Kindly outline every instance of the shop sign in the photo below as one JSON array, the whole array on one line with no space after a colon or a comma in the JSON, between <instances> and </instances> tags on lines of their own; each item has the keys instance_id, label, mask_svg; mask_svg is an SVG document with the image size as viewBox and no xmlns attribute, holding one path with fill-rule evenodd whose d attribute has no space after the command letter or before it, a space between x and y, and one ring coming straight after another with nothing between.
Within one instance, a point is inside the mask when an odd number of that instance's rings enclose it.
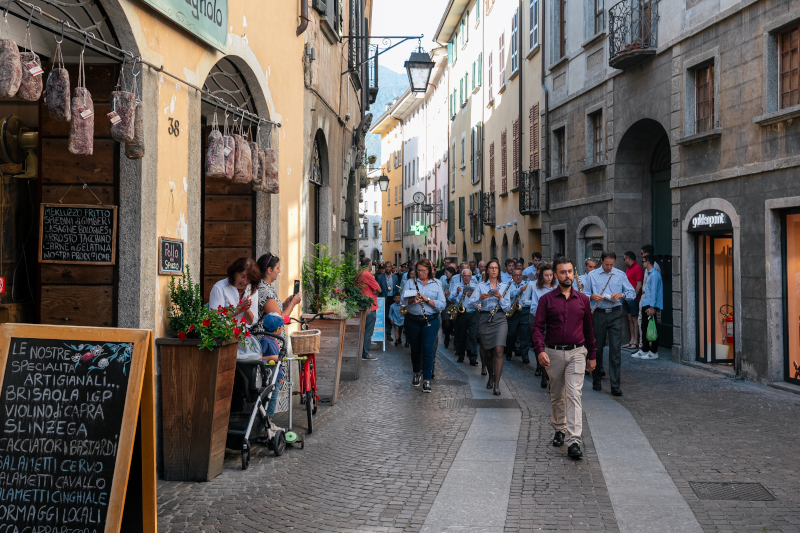
<instances>
[{"instance_id":1,"label":"shop sign","mask_svg":"<svg viewBox=\"0 0 800 533\"><path fill-rule=\"evenodd\" d=\"M144 2L163 14L179 25L205 42L224 52L227 40L228 24L228 0L144 0Z\"/></svg>"},{"instance_id":2,"label":"shop sign","mask_svg":"<svg viewBox=\"0 0 800 533\"><path fill-rule=\"evenodd\" d=\"M699 213L692 218L689 225L688 232L693 233L716 231L732 230L732 224L730 218L726 213L714 209L710 210L705 210Z\"/></svg>"},{"instance_id":3,"label":"shop sign","mask_svg":"<svg viewBox=\"0 0 800 533\"><path fill-rule=\"evenodd\" d=\"M179 275L183 273L184 259L184 240L165 237L159 237L159 275Z\"/></svg>"},{"instance_id":4,"label":"shop sign","mask_svg":"<svg viewBox=\"0 0 800 533\"><path fill-rule=\"evenodd\" d=\"M38 258L40 263L80 264L87 265L113 265L115 261L117 226L117 206L50 204L41 204L39 233L40 243Z\"/></svg>"}]
</instances>

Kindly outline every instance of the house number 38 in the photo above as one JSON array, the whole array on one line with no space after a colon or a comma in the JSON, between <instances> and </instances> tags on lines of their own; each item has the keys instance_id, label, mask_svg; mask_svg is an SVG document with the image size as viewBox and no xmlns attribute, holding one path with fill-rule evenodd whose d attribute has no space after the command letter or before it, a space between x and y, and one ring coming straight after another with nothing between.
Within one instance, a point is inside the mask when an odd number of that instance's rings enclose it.
<instances>
[{"instance_id":1,"label":"house number 38","mask_svg":"<svg viewBox=\"0 0 800 533\"><path fill-rule=\"evenodd\" d=\"M168 128L168 133L177 137L180 135L180 130L179 121L170 117L168 120L169 120L170 124Z\"/></svg>"}]
</instances>

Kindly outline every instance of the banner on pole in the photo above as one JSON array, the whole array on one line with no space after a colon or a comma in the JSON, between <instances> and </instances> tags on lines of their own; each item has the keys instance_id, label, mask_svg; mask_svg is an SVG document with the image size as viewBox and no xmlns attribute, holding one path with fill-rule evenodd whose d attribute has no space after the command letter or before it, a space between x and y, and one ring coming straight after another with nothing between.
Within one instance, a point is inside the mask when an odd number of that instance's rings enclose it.
<instances>
[{"instance_id":1,"label":"banner on pole","mask_svg":"<svg viewBox=\"0 0 800 533\"><path fill-rule=\"evenodd\" d=\"M385 342L385 301L386 299L382 297L378 297L377 300L378 308L376 312L376 320L371 342Z\"/></svg>"}]
</instances>

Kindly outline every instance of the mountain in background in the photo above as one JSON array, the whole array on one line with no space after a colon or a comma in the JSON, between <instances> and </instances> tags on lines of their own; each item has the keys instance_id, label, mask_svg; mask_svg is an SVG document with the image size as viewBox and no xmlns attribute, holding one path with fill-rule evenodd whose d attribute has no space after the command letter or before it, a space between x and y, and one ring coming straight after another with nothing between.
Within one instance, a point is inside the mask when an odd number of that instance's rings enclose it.
<instances>
[{"instance_id":1,"label":"mountain in background","mask_svg":"<svg viewBox=\"0 0 800 533\"><path fill-rule=\"evenodd\" d=\"M406 73L398 73L387 68L379 65L378 83L379 89L375 103L371 105L369 110L373 115L373 126L377 121L386 111L386 105L404 93L409 86L408 77ZM381 160L381 136L376 134L368 134L366 137L366 152L367 156L374 155L377 157L377 165L380 165Z\"/></svg>"}]
</instances>

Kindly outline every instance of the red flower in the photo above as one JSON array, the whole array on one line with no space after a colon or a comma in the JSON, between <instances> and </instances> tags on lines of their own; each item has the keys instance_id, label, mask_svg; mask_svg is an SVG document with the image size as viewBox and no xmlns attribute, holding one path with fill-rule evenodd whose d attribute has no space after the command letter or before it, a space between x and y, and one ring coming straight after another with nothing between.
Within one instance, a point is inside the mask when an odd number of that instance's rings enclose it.
<instances>
[{"instance_id":1,"label":"red flower","mask_svg":"<svg viewBox=\"0 0 800 533\"><path fill-rule=\"evenodd\" d=\"M83 362L91 360L93 357L93 356L90 352L86 352L81 358L81 362L82 360Z\"/></svg>"},{"instance_id":2,"label":"red flower","mask_svg":"<svg viewBox=\"0 0 800 533\"><path fill-rule=\"evenodd\" d=\"M246 321L245 317L241 317L239 321L242 324L244 324Z\"/></svg>"},{"instance_id":3,"label":"red flower","mask_svg":"<svg viewBox=\"0 0 800 533\"><path fill-rule=\"evenodd\" d=\"M241 331L239 327L234 327L233 330L233 334L238 337L241 333Z\"/></svg>"},{"instance_id":4,"label":"red flower","mask_svg":"<svg viewBox=\"0 0 800 533\"><path fill-rule=\"evenodd\" d=\"M246 331L245 333L245 337L251 337L251 335L250 331Z\"/></svg>"},{"instance_id":5,"label":"red flower","mask_svg":"<svg viewBox=\"0 0 800 533\"><path fill-rule=\"evenodd\" d=\"M186 339L187 335L185 332L178 332L178 334L177 335L180 340L183 341ZM85 355L89 355L91 354L87 354Z\"/></svg>"},{"instance_id":6,"label":"red flower","mask_svg":"<svg viewBox=\"0 0 800 533\"><path fill-rule=\"evenodd\" d=\"M202 321L203 328L204 327L210 327L211 324L210 319L207 318Z\"/></svg>"},{"instance_id":7,"label":"red flower","mask_svg":"<svg viewBox=\"0 0 800 533\"><path fill-rule=\"evenodd\" d=\"M187 332L191 332L195 330L195 325L193 324L191 324L188 329Z\"/></svg>"}]
</instances>

